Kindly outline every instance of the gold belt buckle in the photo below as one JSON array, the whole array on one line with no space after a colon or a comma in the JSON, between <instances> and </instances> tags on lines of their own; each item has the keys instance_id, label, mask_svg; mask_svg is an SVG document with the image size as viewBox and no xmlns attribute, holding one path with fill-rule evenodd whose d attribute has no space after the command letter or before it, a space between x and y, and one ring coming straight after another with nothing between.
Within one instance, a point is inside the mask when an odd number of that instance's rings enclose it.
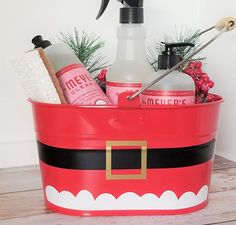
<instances>
[{"instance_id":1,"label":"gold belt buckle","mask_svg":"<svg viewBox=\"0 0 236 225\"><path fill-rule=\"evenodd\" d=\"M106 144L106 179L109 180L131 180L146 179L147 173L147 141L107 141ZM125 146L140 146L141 148L141 173L139 174L112 174L112 146L120 146L118 147Z\"/></svg>"}]
</instances>

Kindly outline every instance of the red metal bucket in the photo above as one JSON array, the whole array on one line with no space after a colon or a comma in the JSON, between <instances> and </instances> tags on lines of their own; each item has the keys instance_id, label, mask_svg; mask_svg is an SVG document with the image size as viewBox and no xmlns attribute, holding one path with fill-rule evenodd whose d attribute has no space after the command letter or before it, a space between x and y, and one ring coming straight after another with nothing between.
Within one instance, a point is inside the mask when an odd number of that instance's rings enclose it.
<instances>
[{"instance_id":1,"label":"red metal bucket","mask_svg":"<svg viewBox=\"0 0 236 225\"><path fill-rule=\"evenodd\" d=\"M130 215L165 214L178 214L192 212L207 206L214 151L214 147L220 107L223 98L211 103L181 106L140 107L138 100L130 102L124 101L126 96L121 96L120 106L85 106L57 105L32 102L36 133L46 206L54 211L72 215Z\"/></svg>"}]
</instances>

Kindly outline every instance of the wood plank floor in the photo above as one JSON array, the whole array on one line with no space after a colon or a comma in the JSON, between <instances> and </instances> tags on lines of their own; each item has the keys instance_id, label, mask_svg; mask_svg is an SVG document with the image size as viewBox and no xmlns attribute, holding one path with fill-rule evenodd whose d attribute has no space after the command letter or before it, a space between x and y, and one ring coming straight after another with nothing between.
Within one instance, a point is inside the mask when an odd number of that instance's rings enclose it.
<instances>
[{"instance_id":1,"label":"wood plank floor","mask_svg":"<svg viewBox=\"0 0 236 225\"><path fill-rule=\"evenodd\" d=\"M216 155L210 196L210 203L207 208L191 214L176 216L146 216L124 217L75 217L62 215L51 212L44 207L42 190L41 189L41 181L39 169L38 167L29 167L0 170L0 225L70 225L106 225L110 224L115 225L121 224L126 225L190 225L236 225L236 163L230 161Z\"/></svg>"}]
</instances>

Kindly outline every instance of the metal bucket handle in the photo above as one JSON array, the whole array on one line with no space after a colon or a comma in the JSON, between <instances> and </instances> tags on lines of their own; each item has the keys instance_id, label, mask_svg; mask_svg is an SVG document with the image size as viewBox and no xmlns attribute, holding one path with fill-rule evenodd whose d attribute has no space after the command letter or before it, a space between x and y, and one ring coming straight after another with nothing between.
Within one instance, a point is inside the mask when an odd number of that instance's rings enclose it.
<instances>
[{"instance_id":1,"label":"metal bucket handle","mask_svg":"<svg viewBox=\"0 0 236 225\"><path fill-rule=\"evenodd\" d=\"M218 34L205 44L201 47L195 51L183 60L177 64L173 67L168 70L162 75L147 85L137 92L136 92L132 95L127 96L128 100L132 100L134 99L144 91L149 88L153 85L158 82L178 68L204 49L217 39L224 33L228 31L231 31L236 28L236 19L232 17L226 17L228 18L224 18L221 20L215 25L205 30L198 34L198 36L202 36L201 35L214 29L216 29L220 32Z\"/></svg>"}]
</instances>

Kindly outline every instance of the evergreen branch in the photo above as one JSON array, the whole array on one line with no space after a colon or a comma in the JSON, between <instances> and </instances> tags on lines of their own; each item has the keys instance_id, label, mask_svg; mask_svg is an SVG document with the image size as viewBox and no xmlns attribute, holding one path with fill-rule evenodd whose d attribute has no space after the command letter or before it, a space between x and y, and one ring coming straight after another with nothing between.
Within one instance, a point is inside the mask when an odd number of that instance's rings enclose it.
<instances>
[{"instance_id":1,"label":"evergreen branch","mask_svg":"<svg viewBox=\"0 0 236 225\"><path fill-rule=\"evenodd\" d=\"M165 34L164 38L164 42L168 43L185 42L189 42L195 44L195 48L187 47L180 47L176 48L176 50L183 60L185 58L195 51L202 44L200 43L199 42L200 38L198 34L200 33L200 30L197 30L191 29L187 27L181 26L180 30L179 32L175 26L175 28L173 32L169 35ZM158 55L163 54L161 53L165 50L165 46L163 44L155 42L154 45L153 50L149 49L148 52L148 60L155 70L157 70L158 66ZM197 60L201 60L200 56Z\"/></svg>"},{"instance_id":2,"label":"evergreen branch","mask_svg":"<svg viewBox=\"0 0 236 225\"><path fill-rule=\"evenodd\" d=\"M65 33L61 32L60 35L59 39L69 46L70 47L71 47L75 54L80 60L84 65L86 67L90 74L94 74L98 73L101 69L108 67L108 62L105 57L99 55L98 52L104 45L104 43L99 37L94 34L89 35L84 32L84 30L80 35L78 30L74 27L74 32L73 34L69 33Z\"/></svg>"},{"instance_id":3,"label":"evergreen branch","mask_svg":"<svg viewBox=\"0 0 236 225\"><path fill-rule=\"evenodd\" d=\"M147 58L149 62L156 72L158 69L158 58L156 58L155 54L149 47L148 52L148 56L147 54L148 57Z\"/></svg>"}]
</instances>

